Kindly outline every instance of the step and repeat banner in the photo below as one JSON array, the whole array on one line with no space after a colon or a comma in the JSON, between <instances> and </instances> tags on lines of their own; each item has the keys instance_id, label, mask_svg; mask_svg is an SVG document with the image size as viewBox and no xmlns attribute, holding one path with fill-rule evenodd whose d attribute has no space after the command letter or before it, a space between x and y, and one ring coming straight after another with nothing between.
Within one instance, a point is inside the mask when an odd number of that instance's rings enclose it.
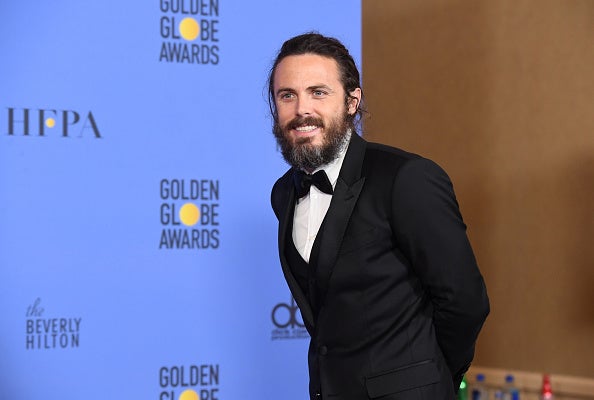
<instances>
[{"instance_id":1,"label":"step and repeat banner","mask_svg":"<svg viewBox=\"0 0 594 400\"><path fill-rule=\"evenodd\" d=\"M286 167L275 145L266 98L266 78L276 53L286 38L311 30L342 39L360 64L361 34L360 1L195 0L113 1L95 2L67 1L0 2L0 243L0 399L139 399L174 400L301 399L307 398L307 333L283 278L277 258L276 220L270 206L270 188Z\"/></svg>"}]
</instances>

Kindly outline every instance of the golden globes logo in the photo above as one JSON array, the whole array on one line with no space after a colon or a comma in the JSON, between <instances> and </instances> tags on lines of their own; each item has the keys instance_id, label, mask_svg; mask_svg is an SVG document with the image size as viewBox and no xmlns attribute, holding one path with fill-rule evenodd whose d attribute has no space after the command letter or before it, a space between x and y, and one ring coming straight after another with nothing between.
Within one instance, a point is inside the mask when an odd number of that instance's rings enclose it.
<instances>
[{"instance_id":1,"label":"golden globes logo","mask_svg":"<svg viewBox=\"0 0 594 400\"><path fill-rule=\"evenodd\" d=\"M195 64L208 64L217 65L219 61L219 0L160 0L160 9L161 13L160 24L160 33L162 40L159 62L169 62Z\"/></svg>"},{"instance_id":2,"label":"golden globes logo","mask_svg":"<svg viewBox=\"0 0 594 400\"><path fill-rule=\"evenodd\" d=\"M203 365L175 366L168 367L164 366L159 369L159 385L161 389L159 400L220 400L219 393L219 379L220 369L218 364L201 364Z\"/></svg>"},{"instance_id":3,"label":"golden globes logo","mask_svg":"<svg viewBox=\"0 0 594 400\"><path fill-rule=\"evenodd\" d=\"M160 220L162 227L159 249L216 249L220 246L219 233L219 181L204 179L200 180L194 179L187 180L181 179L161 179L160 184L160 197L162 202L160 206Z\"/></svg>"},{"instance_id":4,"label":"golden globes logo","mask_svg":"<svg viewBox=\"0 0 594 400\"><path fill-rule=\"evenodd\" d=\"M16 108L9 107L7 110L7 134L10 136L37 136L42 137L46 136L73 137L81 138L86 137L101 138L101 134L98 128L94 115L91 111L86 112L80 112L72 110L44 109Z\"/></svg>"}]
</instances>

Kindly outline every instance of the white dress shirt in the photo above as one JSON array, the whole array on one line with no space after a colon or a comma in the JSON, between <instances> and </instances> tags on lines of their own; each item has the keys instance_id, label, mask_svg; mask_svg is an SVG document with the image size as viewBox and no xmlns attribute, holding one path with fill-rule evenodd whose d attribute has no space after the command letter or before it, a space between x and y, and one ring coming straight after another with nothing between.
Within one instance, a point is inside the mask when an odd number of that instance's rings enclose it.
<instances>
[{"instance_id":1,"label":"white dress shirt","mask_svg":"<svg viewBox=\"0 0 594 400\"><path fill-rule=\"evenodd\" d=\"M332 197L333 196L322 192L314 185L311 185L309 194L297 200L294 214L292 236L296 248L305 261L309 263L310 254L319 229L329 208ZM350 135L348 133L348 138L345 142L337 158L330 163L319 168L311 173L321 170L325 171L331 184L334 189L348 146Z\"/></svg>"}]
</instances>

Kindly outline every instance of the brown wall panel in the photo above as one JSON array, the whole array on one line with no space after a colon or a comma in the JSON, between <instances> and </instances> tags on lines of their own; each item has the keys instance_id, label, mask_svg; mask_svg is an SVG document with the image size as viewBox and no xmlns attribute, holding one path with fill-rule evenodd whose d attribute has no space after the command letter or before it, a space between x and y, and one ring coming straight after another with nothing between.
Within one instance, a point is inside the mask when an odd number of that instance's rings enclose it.
<instances>
[{"instance_id":1,"label":"brown wall panel","mask_svg":"<svg viewBox=\"0 0 594 400\"><path fill-rule=\"evenodd\" d=\"M442 165L452 177L473 245L486 280L493 308L480 338L475 363L489 367L549 372L594 377L594 1L514 0L483 1L465 0L363 0L363 86L370 115L364 124L367 139L390 144L430 157Z\"/></svg>"}]
</instances>

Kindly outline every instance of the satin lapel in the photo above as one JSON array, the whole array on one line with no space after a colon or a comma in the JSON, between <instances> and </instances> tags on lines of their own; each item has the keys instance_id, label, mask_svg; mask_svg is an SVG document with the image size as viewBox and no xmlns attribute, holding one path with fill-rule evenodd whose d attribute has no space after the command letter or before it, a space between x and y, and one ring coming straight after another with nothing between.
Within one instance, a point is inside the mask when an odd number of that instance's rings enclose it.
<instances>
[{"instance_id":1,"label":"satin lapel","mask_svg":"<svg viewBox=\"0 0 594 400\"><path fill-rule=\"evenodd\" d=\"M288 197L285 202L286 208L279 221L278 242L279 256L283 273L295 300L301 312L304 323L313 329L315 324L311 307L307 298L297 282L289 266L285 251L287 238L293 237L287 232L292 225L292 221L294 213L295 203L295 189L291 179L290 191L289 189Z\"/></svg>"},{"instance_id":2,"label":"satin lapel","mask_svg":"<svg viewBox=\"0 0 594 400\"><path fill-rule=\"evenodd\" d=\"M324 220L324 227L320 243L317 268L318 283L321 289L321 298L322 304L326 293L329 282L347 226L364 184L366 178L360 176L367 143L357 135L353 133L335 188L329 209Z\"/></svg>"}]
</instances>

